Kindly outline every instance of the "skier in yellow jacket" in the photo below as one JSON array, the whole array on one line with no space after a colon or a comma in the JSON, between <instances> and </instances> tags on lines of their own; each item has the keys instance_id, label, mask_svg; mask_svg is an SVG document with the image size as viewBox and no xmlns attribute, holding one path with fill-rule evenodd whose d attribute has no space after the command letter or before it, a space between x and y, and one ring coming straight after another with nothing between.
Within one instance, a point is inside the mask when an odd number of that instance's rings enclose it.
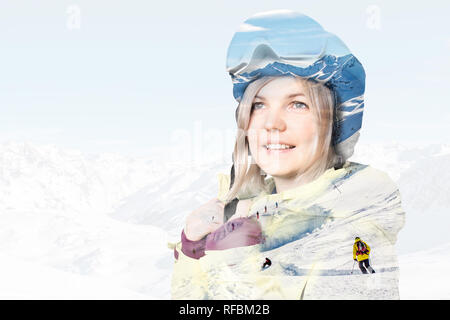
<instances>
[{"instance_id":1,"label":"skier in yellow jacket","mask_svg":"<svg viewBox=\"0 0 450 320\"><path fill-rule=\"evenodd\" d=\"M370 273L375 273L375 270L371 267L369 263L370 247L367 243L363 241L358 237L355 237L355 242L353 246L353 257L354 261L358 261L359 267L363 274L367 274L369 270Z\"/></svg>"}]
</instances>

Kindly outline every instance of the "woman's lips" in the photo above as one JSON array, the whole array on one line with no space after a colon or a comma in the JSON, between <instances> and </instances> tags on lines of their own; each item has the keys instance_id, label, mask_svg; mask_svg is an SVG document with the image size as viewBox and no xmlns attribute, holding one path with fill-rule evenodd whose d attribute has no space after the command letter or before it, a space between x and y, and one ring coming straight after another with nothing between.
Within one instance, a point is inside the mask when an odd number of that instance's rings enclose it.
<instances>
[{"instance_id":1,"label":"woman's lips","mask_svg":"<svg viewBox=\"0 0 450 320\"><path fill-rule=\"evenodd\" d=\"M287 145L291 147L289 148L269 148L265 145L262 146L262 147L266 152L268 154L283 154L288 153L294 150L295 148L295 146L293 146Z\"/></svg>"}]
</instances>

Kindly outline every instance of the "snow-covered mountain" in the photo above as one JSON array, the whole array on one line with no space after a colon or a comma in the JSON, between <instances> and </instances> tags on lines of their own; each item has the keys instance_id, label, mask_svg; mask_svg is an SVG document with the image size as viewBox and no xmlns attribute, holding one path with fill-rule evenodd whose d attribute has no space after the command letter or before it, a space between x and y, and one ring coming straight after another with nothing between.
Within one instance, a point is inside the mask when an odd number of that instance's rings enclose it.
<instances>
[{"instance_id":1,"label":"snow-covered mountain","mask_svg":"<svg viewBox=\"0 0 450 320\"><path fill-rule=\"evenodd\" d=\"M388 144L362 145L358 146L351 160L369 164L388 173L399 186L402 200L402 207L406 213L406 225L399 234L397 248L399 253L407 253L430 248L450 241L450 235L447 230L450 225L450 173L447 168L450 164L450 144L422 145L404 145L397 143Z\"/></svg>"},{"instance_id":2,"label":"snow-covered mountain","mask_svg":"<svg viewBox=\"0 0 450 320\"><path fill-rule=\"evenodd\" d=\"M76 150L62 149L50 145L36 146L26 143L6 143L0 145L0 209L25 210L29 211L40 210L62 211L67 212L102 211L110 210L118 201L144 187L161 177L161 172L158 167L158 163L151 159L136 159L128 158L115 154L88 155Z\"/></svg>"},{"instance_id":3,"label":"snow-covered mountain","mask_svg":"<svg viewBox=\"0 0 450 320\"><path fill-rule=\"evenodd\" d=\"M127 198L123 199L111 216L122 221L132 222L139 224L148 224L160 227L167 231L172 237L179 237L186 215L193 210L206 202L216 196L218 183L216 176L218 172L227 172L228 167L220 164L217 165L213 164L200 167L176 167L170 173L169 178L163 179L156 184L145 187Z\"/></svg>"},{"instance_id":4,"label":"snow-covered mountain","mask_svg":"<svg viewBox=\"0 0 450 320\"><path fill-rule=\"evenodd\" d=\"M228 173L231 164L213 160L200 166L181 161L168 163L164 157L134 158L116 154L88 154L75 150L62 149L54 146L11 143L0 144L0 284L0 298L14 297L43 298L59 296L65 298L89 297L152 298L169 298L169 287L173 256L167 245L167 241L174 241L179 236L186 214L217 194L217 172ZM399 235L398 249L401 267L405 266L406 279L400 282L406 289L415 275L412 271L414 266L433 272L432 263L424 263L450 254L430 251L414 252L439 247L450 242L450 236L448 232L450 203L450 175L446 169L450 161L450 145L407 145L392 143L388 144L358 145L351 160L371 165L387 172L399 185L406 217L406 225ZM426 298L424 290L415 297ZM61 287L60 281L68 284Z\"/></svg>"}]
</instances>

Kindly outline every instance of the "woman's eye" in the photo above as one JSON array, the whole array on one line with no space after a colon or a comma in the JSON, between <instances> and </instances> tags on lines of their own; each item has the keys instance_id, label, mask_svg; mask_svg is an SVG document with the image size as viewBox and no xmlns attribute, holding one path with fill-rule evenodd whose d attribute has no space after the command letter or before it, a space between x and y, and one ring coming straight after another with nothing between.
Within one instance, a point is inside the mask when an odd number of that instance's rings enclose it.
<instances>
[{"instance_id":1,"label":"woman's eye","mask_svg":"<svg viewBox=\"0 0 450 320\"><path fill-rule=\"evenodd\" d=\"M304 109L308 109L308 107L305 103L296 101L292 103L294 109L299 110Z\"/></svg>"},{"instance_id":2,"label":"woman's eye","mask_svg":"<svg viewBox=\"0 0 450 320\"><path fill-rule=\"evenodd\" d=\"M264 105L264 104L260 102L255 102L257 103L253 103L252 108L252 110L256 110L261 109Z\"/></svg>"}]
</instances>

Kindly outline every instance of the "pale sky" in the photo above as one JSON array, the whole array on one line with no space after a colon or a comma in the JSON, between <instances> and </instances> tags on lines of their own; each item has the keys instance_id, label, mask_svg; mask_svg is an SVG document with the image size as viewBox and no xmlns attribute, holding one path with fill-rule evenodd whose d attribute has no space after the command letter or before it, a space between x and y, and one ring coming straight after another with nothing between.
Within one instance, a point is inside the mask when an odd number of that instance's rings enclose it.
<instances>
[{"instance_id":1,"label":"pale sky","mask_svg":"<svg viewBox=\"0 0 450 320\"><path fill-rule=\"evenodd\" d=\"M378 142L392 140L408 142L450 142L450 112L447 98L450 87L450 1L340 1L195 1L74 1L3 1L0 6L0 141L21 141L50 144L87 151L114 152L143 155L154 147L170 145L180 130L194 131L195 123L201 123L202 128L233 132L236 103L233 98L231 80L225 70L227 48L234 33L245 19L258 12L279 9L291 9L308 15L344 41L351 51L362 63L366 71L366 100L360 142Z\"/></svg>"}]
</instances>

